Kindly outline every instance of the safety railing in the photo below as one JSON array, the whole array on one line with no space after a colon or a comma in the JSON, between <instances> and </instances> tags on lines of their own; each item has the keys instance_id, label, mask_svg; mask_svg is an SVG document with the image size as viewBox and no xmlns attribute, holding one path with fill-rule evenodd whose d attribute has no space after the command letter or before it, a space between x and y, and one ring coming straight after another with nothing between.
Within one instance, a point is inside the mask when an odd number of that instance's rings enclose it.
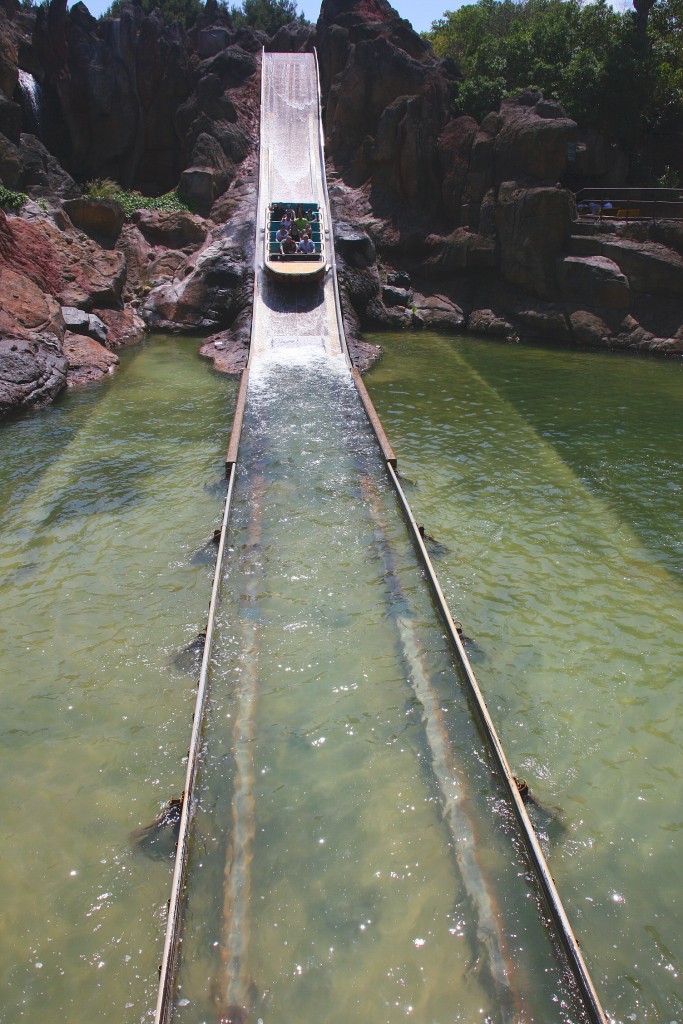
<instances>
[{"instance_id":1,"label":"safety railing","mask_svg":"<svg viewBox=\"0 0 683 1024\"><path fill-rule=\"evenodd\" d=\"M578 215L580 219L594 221L614 221L625 222L659 220L664 219L683 220L683 191L678 189L638 188L583 188L575 194Z\"/></svg>"}]
</instances>

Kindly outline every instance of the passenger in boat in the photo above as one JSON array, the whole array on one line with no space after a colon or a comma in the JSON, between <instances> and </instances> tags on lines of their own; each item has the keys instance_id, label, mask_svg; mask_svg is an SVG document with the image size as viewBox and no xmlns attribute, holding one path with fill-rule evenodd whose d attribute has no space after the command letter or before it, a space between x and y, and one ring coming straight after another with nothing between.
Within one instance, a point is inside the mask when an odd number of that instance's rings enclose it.
<instances>
[{"instance_id":1,"label":"passenger in boat","mask_svg":"<svg viewBox=\"0 0 683 1024\"><path fill-rule=\"evenodd\" d=\"M296 254L297 250L297 243L289 234L282 243L280 247L281 255L286 256Z\"/></svg>"},{"instance_id":2,"label":"passenger in boat","mask_svg":"<svg viewBox=\"0 0 683 1024\"><path fill-rule=\"evenodd\" d=\"M301 235L298 227L297 226L296 222L293 222L289 232L292 239L297 243L300 241Z\"/></svg>"},{"instance_id":3,"label":"passenger in boat","mask_svg":"<svg viewBox=\"0 0 683 1024\"><path fill-rule=\"evenodd\" d=\"M298 245L298 252L305 254L312 254L316 252L315 244L307 233L304 233L301 240Z\"/></svg>"},{"instance_id":4,"label":"passenger in boat","mask_svg":"<svg viewBox=\"0 0 683 1024\"><path fill-rule=\"evenodd\" d=\"M283 216L281 220L281 228L285 228L289 232L292 226L293 221L290 215L290 211L286 211Z\"/></svg>"},{"instance_id":5,"label":"passenger in boat","mask_svg":"<svg viewBox=\"0 0 683 1024\"><path fill-rule=\"evenodd\" d=\"M289 235L288 230L281 224L275 236L275 240L281 245Z\"/></svg>"},{"instance_id":6,"label":"passenger in boat","mask_svg":"<svg viewBox=\"0 0 683 1024\"><path fill-rule=\"evenodd\" d=\"M272 206L271 220L275 222L276 221L281 221L286 212L283 203L277 203Z\"/></svg>"},{"instance_id":7,"label":"passenger in boat","mask_svg":"<svg viewBox=\"0 0 683 1024\"><path fill-rule=\"evenodd\" d=\"M294 222L299 231L302 235L309 230L309 222L307 217L303 210L302 206L297 206L296 216Z\"/></svg>"}]
</instances>

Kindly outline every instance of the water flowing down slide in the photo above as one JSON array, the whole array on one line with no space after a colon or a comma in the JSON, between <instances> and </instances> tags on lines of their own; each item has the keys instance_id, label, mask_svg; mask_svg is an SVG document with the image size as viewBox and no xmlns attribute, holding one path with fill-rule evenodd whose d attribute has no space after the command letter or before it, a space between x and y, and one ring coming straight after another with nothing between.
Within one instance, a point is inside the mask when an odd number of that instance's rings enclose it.
<instances>
[{"instance_id":1,"label":"water flowing down slide","mask_svg":"<svg viewBox=\"0 0 683 1024\"><path fill-rule=\"evenodd\" d=\"M351 372L341 326L324 170L316 60L314 54L264 54L256 280L248 386L227 537L227 553L212 653L205 656L210 691L194 802L178 973L171 983L176 949L162 984L156 1019L229 1024L314 1020L329 1023L482 1020L504 1024L603 1019L585 1009L546 915L496 765L476 719L461 668L446 637ZM324 279L297 287L266 277L261 242L272 203L317 203L323 212L329 267Z\"/></svg>"}]
</instances>

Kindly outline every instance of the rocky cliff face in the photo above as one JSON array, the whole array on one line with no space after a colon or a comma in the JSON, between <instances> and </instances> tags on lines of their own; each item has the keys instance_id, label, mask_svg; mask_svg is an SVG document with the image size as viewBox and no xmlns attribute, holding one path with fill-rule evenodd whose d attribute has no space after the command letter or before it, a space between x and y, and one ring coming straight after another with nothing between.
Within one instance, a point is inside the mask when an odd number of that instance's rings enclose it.
<instances>
[{"instance_id":1,"label":"rocky cliff face","mask_svg":"<svg viewBox=\"0 0 683 1024\"><path fill-rule=\"evenodd\" d=\"M560 107L532 90L505 102L479 125L470 117L452 117L453 68L437 60L430 49L384 0L323 0L317 35L326 107L326 146L337 175L330 191L335 213L352 245L341 246L341 279L350 315L360 328L438 326L451 330L459 324L483 335L660 352L683 352L683 294L678 285L679 252L673 227L653 224L640 228L634 243L632 226L614 221L593 226L578 220L574 199L564 182L621 185L627 169L622 155L595 132L584 132ZM364 270L359 266L371 249L376 254Z\"/></svg>"},{"instance_id":2,"label":"rocky cliff face","mask_svg":"<svg viewBox=\"0 0 683 1024\"><path fill-rule=\"evenodd\" d=\"M564 182L620 184L625 174L624 158L594 132L583 132L557 105L530 91L506 102L481 122L452 115L457 70L437 57L385 0L324 0L315 32L292 24L270 40L257 31L238 31L211 0L190 32L125 3L120 18L95 21L81 2L67 12L65 0L53 0L35 13L19 11L15 0L0 0L0 182L42 201L0 221L0 414L50 400L67 384L107 374L116 363L115 348L149 327L209 334L203 351L224 369L236 371L246 360L252 287L261 47L290 52L318 47L328 163L346 327L360 362L374 355L358 343L362 329L465 329L485 335L666 352L683 352L683 237L678 222L588 224L577 219L574 199ZM83 200L78 182L105 177L156 195L178 185L197 214L140 214L126 222L117 205ZM28 73L41 93L41 111L32 110L24 91Z\"/></svg>"}]
</instances>

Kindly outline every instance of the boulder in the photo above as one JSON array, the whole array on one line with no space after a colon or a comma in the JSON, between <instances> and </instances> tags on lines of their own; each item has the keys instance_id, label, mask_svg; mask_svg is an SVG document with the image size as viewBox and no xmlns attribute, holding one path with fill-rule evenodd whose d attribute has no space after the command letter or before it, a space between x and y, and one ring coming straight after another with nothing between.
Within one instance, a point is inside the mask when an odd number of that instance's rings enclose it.
<instances>
[{"instance_id":1,"label":"boulder","mask_svg":"<svg viewBox=\"0 0 683 1024\"><path fill-rule=\"evenodd\" d=\"M410 289L411 285L410 275L404 271L399 271L397 272L389 272L387 275L387 285L405 289Z\"/></svg>"},{"instance_id":2,"label":"boulder","mask_svg":"<svg viewBox=\"0 0 683 1024\"><path fill-rule=\"evenodd\" d=\"M80 189L69 174L36 136L24 133L20 137L19 152L22 166L21 181L21 188L32 196L43 196L52 200L56 198L71 199L80 195Z\"/></svg>"},{"instance_id":3,"label":"boulder","mask_svg":"<svg viewBox=\"0 0 683 1024\"><path fill-rule=\"evenodd\" d=\"M504 338L510 341L519 341L518 337L514 327L509 321L498 315L491 309L475 309L470 314L467 320L467 329L473 333L491 337Z\"/></svg>"},{"instance_id":4,"label":"boulder","mask_svg":"<svg viewBox=\"0 0 683 1024\"><path fill-rule=\"evenodd\" d=\"M64 331L64 324L59 303L28 276L6 265L0 264L0 293L2 300L0 307L0 337L21 338L30 338L35 334L61 339Z\"/></svg>"},{"instance_id":5,"label":"boulder","mask_svg":"<svg viewBox=\"0 0 683 1024\"><path fill-rule=\"evenodd\" d=\"M581 347L596 348L609 347L613 336L613 332L606 322L598 315L589 311L578 309L569 314L570 331L575 344Z\"/></svg>"},{"instance_id":6,"label":"boulder","mask_svg":"<svg viewBox=\"0 0 683 1024\"><path fill-rule=\"evenodd\" d=\"M174 249L191 248L197 248L205 241L208 232L206 224L203 219L187 212L140 211L134 219L139 230L150 245Z\"/></svg>"},{"instance_id":7,"label":"boulder","mask_svg":"<svg viewBox=\"0 0 683 1024\"><path fill-rule=\"evenodd\" d=\"M496 219L500 240L500 265L503 278L511 283L519 285L540 296L551 296L556 292L555 263L568 242L575 213L574 197L562 187L538 186L516 182L505 182L500 186L496 211Z\"/></svg>"},{"instance_id":8,"label":"boulder","mask_svg":"<svg viewBox=\"0 0 683 1024\"><path fill-rule=\"evenodd\" d=\"M632 289L637 292L681 298L683 294L683 257L657 242L637 243L624 239L604 240L602 247L602 252L604 256L614 261L629 280Z\"/></svg>"},{"instance_id":9,"label":"boulder","mask_svg":"<svg viewBox=\"0 0 683 1024\"><path fill-rule=\"evenodd\" d=\"M604 306L614 309L627 309L631 302L631 294L628 280L613 261L601 256L576 257L570 256L559 260L557 271L561 295L567 301L584 303L589 306Z\"/></svg>"},{"instance_id":10,"label":"boulder","mask_svg":"<svg viewBox=\"0 0 683 1024\"><path fill-rule=\"evenodd\" d=\"M65 325L68 331L74 334L89 336L101 345L106 345L107 339L107 328L103 321L95 314L86 312L76 307L64 306L61 310Z\"/></svg>"},{"instance_id":11,"label":"boulder","mask_svg":"<svg viewBox=\"0 0 683 1024\"><path fill-rule=\"evenodd\" d=\"M214 56L228 46L232 40L232 34L227 28L221 27L211 27L200 30L197 37L197 50L198 56L202 59Z\"/></svg>"},{"instance_id":12,"label":"boulder","mask_svg":"<svg viewBox=\"0 0 683 1024\"><path fill-rule=\"evenodd\" d=\"M62 348L68 361L67 384L71 386L83 384L98 380L112 371L119 362L118 356L111 352L96 341L87 336L66 332Z\"/></svg>"},{"instance_id":13,"label":"boulder","mask_svg":"<svg viewBox=\"0 0 683 1024\"><path fill-rule=\"evenodd\" d=\"M405 307L412 306L413 292L409 289L388 285L383 285L381 291L382 300L385 306L389 308L400 306Z\"/></svg>"},{"instance_id":14,"label":"boulder","mask_svg":"<svg viewBox=\"0 0 683 1024\"><path fill-rule=\"evenodd\" d=\"M651 240L662 244L668 248L672 249L680 255L683 255L683 222L672 220L656 220L651 223L650 228L650 236Z\"/></svg>"},{"instance_id":15,"label":"boulder","mask_svg":"<svg viewBox=\"0 0 683 1024\"><path fill-rule=\"evenodd\" d=\"M246 367L249 353L251 317L245 313L239 315L231 328L217 333L210 336L200 349L200 356L211 359L217 371L237 376Z\"/></svg>"},{"instance_id":16,"label":"boulder","mask_svg":"<svg viewBox=\"0 0 683 1024\"><path fill-rule=\"evenodd\" d=\"M249 238L250 224L242 227L241 238L239 232L217 240L194 257L194 264L188 266L189 273L181 279L177 279L152 291L145 303L145 320L151 326L183 330L218 330L230 327L240 313L250 307L253 296L253 239Z\"/></svg>"},{"instance_id":17,"label":"boulder","mask_svg":"<svg viewBox=\"0 0 683 1024\"><path fill-rule=\"evenodd\" d=\"M561 178L567 167L568 144L577 142L577 124L568 118L547 118L538 116L535 110L504 100L501 109L502 124L495 141L495 172L497 182L529 178L554 182Z\"/></svg>"},{"instance_id":18,"label":"boulder","mask_svg":"<svg viewBox=\"0 0 683 1024\"><path fill-rule=\"evenodd\" d=\"M63 305L74 306L88 310L96 306L117 306L121 301L126 275L126 264L124 254L117 250L104 250L88 239L81 239L71 245L72 263L65 265L62 270L62 284L60 295Z\"/></svg>"},{"instance_id":19,"label":"boulder","mask_svg":"<svg viewBox=\"0 0 683 1024\"><path fill-rule=\"evenodd\" d=\"M59 338L54 334L32 332L30 337L1 336L5 333L0 329L0 418L32 408L43 406L52 401L65 387L68 362L62 351Z\"/></svg>"},{"instance_id":20,"label":"boulder","mask_svg":"<svg viewBox=\"0 0 683 1024\"><path fill-rule=\"evenodd\" d=\"M216 179L220 179L220 173L210 167L199 167L193 166L183 171L180 178L179 193L182 199L193 209L205 216L209 214L215 198L220 192L220 185Z\"/></svg>"},{"instance_id":21,"label":"boulder","mask_svg":"<svg viewBox=\"0 0 683 1024\"><path fill-rule=\"evenodd\" d=\"M94 305L113 306L120 304L126 274L126 261L122 252L103 249L87 236L71 230L59 230L52 219L48 217L27 219L18 217L8 218L0 213L0 263L31 279L46 298L58 297L62 306L71 306L90 311ZM59 322L63 325L60 313Z\"/></svg>"},{"instance_id":22,"label":"boulder","mask_svg":"<svg viewBox=\"0 0 683 1024\"><path fill-rule=\"evenodd\" d=\"M126 279L123 296L125 301L130 301L141 287L146 283L147 270L154 255L149 245L136 225L132 223L126 223L116 243L116 247L123 255L126 262Z\"/></svg>"},{"instance_id":23,"label":"boulder","mask_svg":"<svg viewBox=\"0 0 683 1024\"><path fill-rule=\"evenodd\" d=\"M375 264L376 258L376 252L374 244L368 234L360 228L353 226L346 222L336 221L334 228L334 237L335 249L344 260L347 265L359 268L369 267Z\"/></svg>"},{"instance_id":24,"label":"boulder","mask_svg":"<svg viewBox=\"0 0 683 1024\"><path fill-rule=\"evenodd\" d=\"M164 251L161 255L149 262L144 275L144 286L154 288L171 281L176 277L181 276L186 263L186 257L184 253L176 251Z\"/></svg>"},{"instance_id":25,"label":"boulder","mask_svg":"<svg viewBox=\"0 0 683 1024\"><path fill-rule=\"evenodd\" d=\"M423 326L436 330L453 331L459 330L465 324L465 315L461 307L446 296L437 294L424 296L416 292L413 297L413 309Z\"/></svg>"},{"instance_id":26,"label":"boulder","mask_svg":"<svg viewBox=\"0 0 683 1024\"><path fill-rule=\"evenodd\" d=\"M567 117L564 109L560 103L549 99L541 98L536 103L534 107L535 113L540 117L544 119L563 119Z\"/></svg>"},{"instance_id":27,"label":"boulder","mask_svg":"<svg viewBox=\"0 0 683 1024\"><path fill-rule=\"evenodd\" d=\"M121 205L115 200L82 197L68 200L62 204L73 224L92 238L97 239L114 240L118 238L125 222L125 213Z\"/></svg>"},{"instance_id":28,"label":"boulder","mask_svg":"<svg viewBox=\"0 0 683 1024\"><path fill-rule=\"evenodd\" d=\"M271 52L287 52L292 53L309 51L312 47L312 30L309 26L295 20L281 27L272 38L267 49Z\"/></svg>"},{"instance_id":29,"label":"boulder","mask_svg":"<svg viewBox=\"0 0 683 1024\"><path fill-rule=\"evenodd\" d=\"M538 341L546 344L551 343L566 345L572 344L572 338L564 309L555 304L538 302L532 303L520 303L515 310L515 324L522 341Z\"/></svg>"},{"instance_id":30,"label":"boulder","mask_svg":"<svg viewBox=\"0 0 683 1024\"><path fill-rule=\"evenodd\" d=\"M96 310L96 315L104 324L107 334L107 347L112 350L138 341L145 335L145 321L130 306L123 309L101 308Z\"/></svg>"}]
</instances>

